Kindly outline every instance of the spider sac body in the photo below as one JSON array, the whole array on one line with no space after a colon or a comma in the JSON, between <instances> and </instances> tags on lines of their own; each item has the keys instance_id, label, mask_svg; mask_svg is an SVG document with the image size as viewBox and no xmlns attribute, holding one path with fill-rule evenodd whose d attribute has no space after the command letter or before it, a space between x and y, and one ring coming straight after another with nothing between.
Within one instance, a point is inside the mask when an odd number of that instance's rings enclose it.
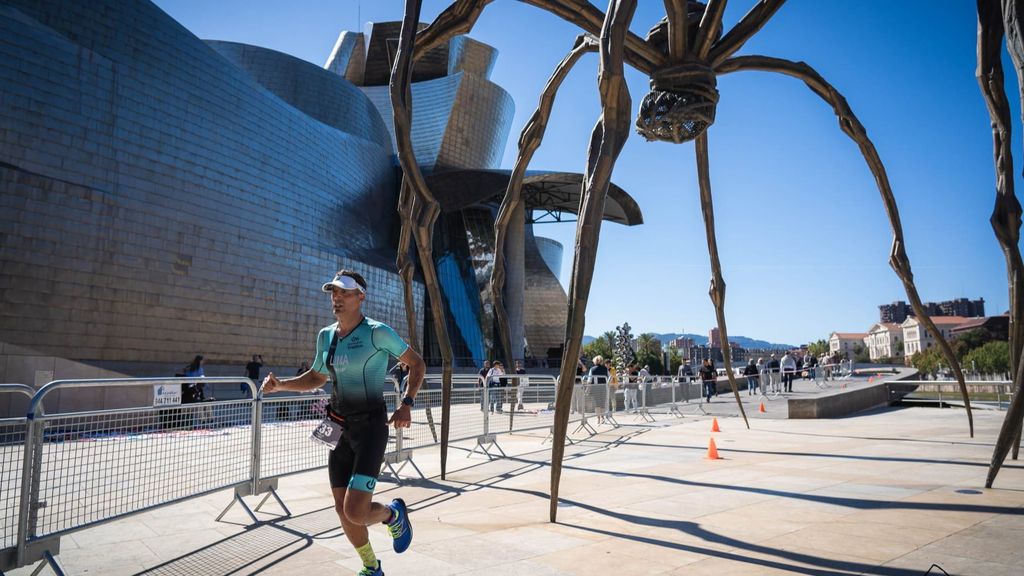
<instances>
[{"instance_id":1,"label":"spider sac body","mask_svg":"<svg viewBox=\"0 0 1024 576\"><path fill-rule=\"evenodd\" d=\"M635 125L637 132L649 141L655 140L678 143L691 141L704 132L715 121L715 112L719 97L716 78L712 69L693 52L693 44L699 33L700 23L707 7L702 2L690 1L688 5L688 40L687 52L682 62L672 62L668 67L655 71L651 76L651 90L642 100ZM668 20L666 16L648 32L647 42L668 55ZM715 35L714 41L721 37L720 28Z\"/></svg>"},{"instance_id":2,"label":"spider sac body","mask_svg":"<svg viewBox=\"0 0 1024 576\"><path fill-rule=\"evenodd\" d=\"M679 143L691 141L704 132L714 121L719 95L715 76L710 67L700 62L690 62L657 71L651 78L651 90L642 100L635 126L638 133L649 141L654 140Z\"/></svg>"}]
</instances>

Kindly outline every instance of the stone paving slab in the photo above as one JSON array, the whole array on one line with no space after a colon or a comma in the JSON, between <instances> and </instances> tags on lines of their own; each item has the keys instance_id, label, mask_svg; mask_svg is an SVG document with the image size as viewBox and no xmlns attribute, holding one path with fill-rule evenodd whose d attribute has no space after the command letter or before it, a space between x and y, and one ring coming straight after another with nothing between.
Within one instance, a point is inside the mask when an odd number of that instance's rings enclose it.
<instances>
[{"instance_id":1,"label":"stone paving slab","mask_svg":"<svg viewBox=\"0 0 1024 576\"><path fill-rule=\"evenodd\" d=\"M547 523L550 445L541 433L498 437L508 457L491 461L463 446L450 452L448 478L440 481L437 449L416 451L414 460L430 479L397 486L382 482L377 491L382 500L401 495L410 505L417 535L410 551L395 556L383 528L371 527L371 540L388 574L443 575L724 575L771 574L920 576L934 563L952 575L1024 574L1024 465L1011 461L1001 472L995 490L982 488L1002 412L976 412L977 437L968 438L965 413L955 409L908 408L883 410L838 420L785 420L753 414L749 431L738 417L717 416L723 432L712 434L708 416L658 417L656 422L606 429L566 447L558 524ZM223 523L212 521L231 498L225 491L65 536L59 558L68 574L92 575L354 574L360 563L338 526L324 470L280 479L280 494L294 515L283 519L271 500L258 515L266 522L252 527L239 507L228 512ZM722 460L705 459L708 439L714 435ZM22 568L9 576L28 575L32 569Z\"/></svg>"}]
</instances>

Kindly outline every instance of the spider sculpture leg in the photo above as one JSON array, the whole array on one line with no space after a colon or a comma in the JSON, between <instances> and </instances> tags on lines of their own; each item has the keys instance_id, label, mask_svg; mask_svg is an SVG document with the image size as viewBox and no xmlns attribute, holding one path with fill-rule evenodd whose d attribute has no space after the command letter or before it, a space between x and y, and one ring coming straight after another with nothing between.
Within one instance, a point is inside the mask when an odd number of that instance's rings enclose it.
<instances>
[{"instance_id":1,"label":"spider sculpture leg","mask_svg":"<svg viewBox=\"0 0 1024 576\"><path fill-rule=\"evenodd\" d=\"M431 49L446 42L456 35L469 33L472 29L483 10L492 0L457 0L446 9L426 28L416 35L414 59L419 59Z\"/></svg>"},{"instance_id":2,"label":"spider sculpture leg","mask_svg":"<svg viewBox=\"0 0 1024 576\"><path fill-rule=\"evenodd\" d=\"M744 70L755 70L775 72L801 79L814 92L832 107L839 120L841 130L857 144L874 177L888 215L894 238L890 258L890 265L902 282L916 316L932 335L953 371L959 385L968 418L971 438L974 434L973 419L969 398L960 366L949 344L924 310L914 282L910 262L906 254L901 221L896 203L881 160L865 129L853 113L843 96L811 67L804 63L762 56L744 56L726 60L715 70L720 74Z\"/></svg>"},{"instance_id":3,"label":"spider sculpture leg","mask_svg":"<svg viewBox=\"0 0 1024 576\"><path fill-rule=\"evenodd\" d=\"M600 35L599 85L602 108L602 114L592 133L580 204L572 278L570 284L565 345L563 352L556 403L553 432L551 483L549 516L551 522L556 522L558 492L575 370L585 322L585 312L590 290L606 197L615 162L629 134L631 109L630 95L623 74L623 62L625 37L636 6L636 0L611 0Z\"/></svg>"},{"instance_id":4,"label":"spider sculpture leg","mask_svg":"<svg viewBox=\"0 0 1024 576\"><path fill-rule=\"evenodd\" d=\"M1019 248L1022 209L1014 191L1011 143L1010 109L1004 89L1004 76L1001 61L1001 50L1004 37L1004 19L1008 26L1018 25L1015 4L1006 2L1006 14L1002 13L997 2L978 1L977 5L979 22L977 78L988 108L992 127L996 174L996 203L990 222L1005 256L1009 288L1010 309L1009 336L1010 368L1014 378L1014 392L995 445L985 487L991 487L1012 446L1015 459L1020 441L1021 419L1024 414L1024 396L1021 392L1024 363L1021 358L1021 347L1024 343L1024 309L1020 308L1024 300L1024 266ZM1020 66L1021 56L1020 36L1018 31L1008 39L1007 45L1016 65Z\"/></svg>"},{"instance_id":5,"label":"spider sculpture leg","mask_svg":"<svg viewBox=\"0 0 1024 576\"><path fill-rule=\"evenodd\" d=\"M589 35L579 35L573 48L558 65L542 92L538 107L523 128L519 141L519 152L495 222L495 255L490 284L491 297L499 327L500 336L507 355L511 356L513 352L510 335L511 331L504 302L503 293L505 281L505 241L509 224L521 201L523 178L534 153L539 147L543 138L557 92L566 76L583 54L595 51L597 47L597 40ZM509 357L507 361L509 366L513 365L513 358Z\"/></svg>"},{"instance_id":6,"label":"spider sculpture leg","mask_svg":"<svg viewBox=\"0 0 1024 576\"><path fill-rule=\"evenodd\" d=\"M398 209L401 222L400 234L396 259L396 267L403 284L406 318L409 334L409 345L416 350L423 350L419 347L415 304L412 286L412 282L415 271L415 263L410 257L410 249L412 244L413 228L413 212L415 204L415 197L404 178L401 185Z\"/></svg>"},{"instance_id":7,"label":"spider sculpture leg","mask_svg":"<svg viewBox=\"0 0 1024 576\"><path fill-rule=\"evenodd\" d=\"M403 195L404 205L399 209L403 216L403 228L412 222L418 255L430 301L435 331L442 358L442 423L441 446L441 477L445 479L450 422L452 360L453 356L444 313L444 306L432 257L432 240L434 224L440 212L439 205L427 186L415 158L411 136L411 80L413 61L413 48L420 14L421 0L407 0L400 38L390 86L392 104L394 112L395 134L399 160L404 174L404 182L412 193Z\"/></svg>"},{"instance_id":8,"label":"spider sculpture leg","mask_svg":"<svg viewBox=\"0 0 1024 576\"><path fill-rule=\"evenodd\" d=\"M722 341L722 351L725 370L741 414L749 430L749 425L738 390L731 364L731 351L728 340L724 308L726 287L722 274L716 239L709 167L709 159L707 139L707 131L697 137L695 143L701 204L712 270L712 276L709 294L714 305L719 329Z\"/></svg>"}]
</instances>

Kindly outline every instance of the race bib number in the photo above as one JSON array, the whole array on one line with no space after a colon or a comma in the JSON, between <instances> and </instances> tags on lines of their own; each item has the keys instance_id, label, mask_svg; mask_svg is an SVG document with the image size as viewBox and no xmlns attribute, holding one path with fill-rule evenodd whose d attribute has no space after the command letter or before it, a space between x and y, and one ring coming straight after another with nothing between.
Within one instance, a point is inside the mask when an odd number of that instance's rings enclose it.
<instances>
[{"instance_id":1,"label":"race bib number","mask_svg":"<svg viewBox=\"0 0 1024 576\"><path fill-rule=\"evenodd\" d=\"M312 433L310 437L311 440L323 444L332 450L336 448L341 438L343 431L342 424L335 421L330 418L325 418Z\"/></svg>"}]
</instances>

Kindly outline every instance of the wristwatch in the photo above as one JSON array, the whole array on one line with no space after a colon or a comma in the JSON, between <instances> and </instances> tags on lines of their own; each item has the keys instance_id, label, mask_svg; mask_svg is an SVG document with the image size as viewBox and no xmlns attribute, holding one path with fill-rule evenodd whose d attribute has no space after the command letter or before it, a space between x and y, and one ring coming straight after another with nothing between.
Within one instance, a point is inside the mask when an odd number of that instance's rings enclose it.
<instances>
[{"instance_id":1,"label":"wristwatch","mask_svg":"<svg viewBox=\"0 0 1024 576\"><path fill-rule=\"evenodd\" d=\"M407 395L402 399L402 404L410 407L414 406L414 399Z\"/></svg>"}]
</instances>

